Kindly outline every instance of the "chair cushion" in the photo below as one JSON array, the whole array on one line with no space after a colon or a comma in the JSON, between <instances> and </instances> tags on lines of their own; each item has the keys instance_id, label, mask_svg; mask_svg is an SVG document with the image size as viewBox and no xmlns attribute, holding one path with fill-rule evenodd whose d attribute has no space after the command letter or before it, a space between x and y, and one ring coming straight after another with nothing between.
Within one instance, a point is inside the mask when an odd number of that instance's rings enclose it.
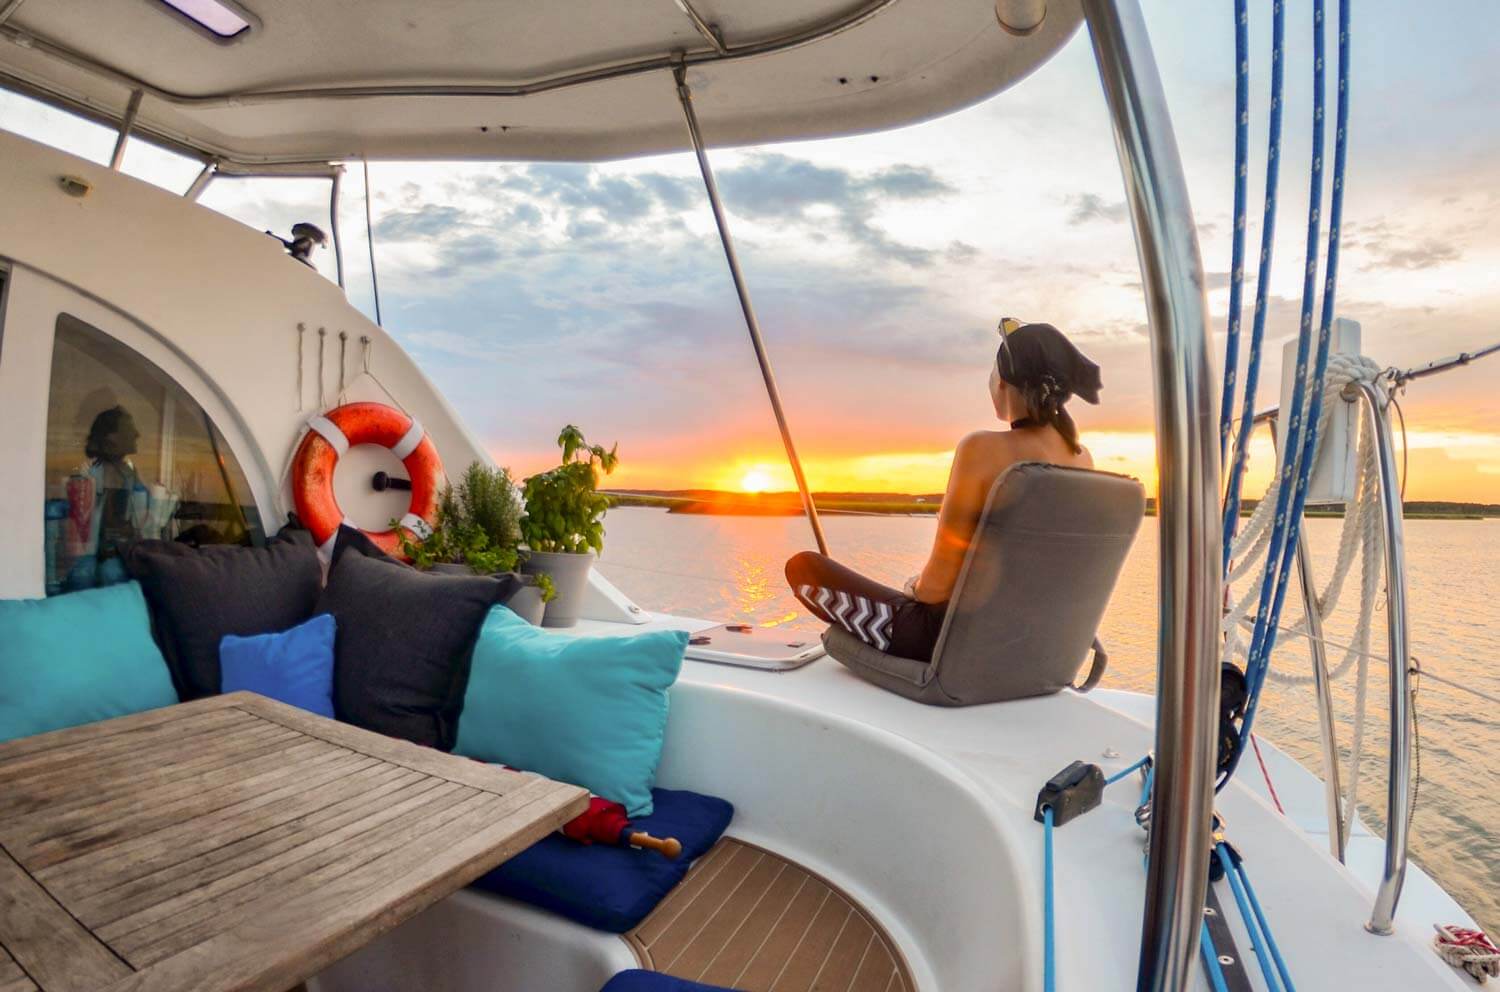
<instances>
[{"instance_id":1,"label":"chair cushion","mask_svg":"<svg viewBox=\"0 0 1500 992\"><path fill-rule=\"evenodd\" d=\"M550 632L531 625L508 609L494 609L486 619L476 647L455 751L482 761L501 763L581 786L606 799L622 804L631 818L652 813L652 788L662 749L668 713L668 690L679 674L689 635L682 631L656 631L620 636L577 636Z\"/></svg>"},{"instance_id":2,"label":"chair cushion","mask_svg":"<svg viewBox=\"0 0 1500 992\"><path fill-rule=\"evenodd\" d=\"M335 716L332 697L336 622L331 615L322 614L284 632L243 637L227 634L221 642L220 653L223 692L251 691L331 719Z\"/></svg>"},{"instance_id":3,"label":"chair cushion","mask_svg":"<svg viewBox=\"0 0 1500 992\"><path fill-rule=\"evenodd\" d=\"M733 992L720 986L712 986L655 972L633 969L614 975L599 992Z\"/></svg>"},{"instance_id":4,"label":"chair cushion","mask_svg":"<svg viewBox=\"0 0 1500 992\"><path fill-rule=\"evenodd\" d=\"M710 849L724 832L733 816L733 806L723 799L687 791L653 789L653 814L631 820L634 828L659 837L676 837L683 845L682 855L672 861L652 851L601 844L587 845L553 833L474 883L478 888L523 901L600 930L622 934L635 926L682 880L694 860Z\"/></svg>"},{"instance_id":5,"label":"chair cushion","mask_svg":"<svg viewBox=\"0 0 1500 992\"><path fill-rule=\"evenodd\" d=\"M334 705L338 718L366 729L446 751L453 750L476 638L485 617L494 605L505 603L520 585L518 578L423 573L395 561L342 553L330 569L328 583L317 603L317 612L331 614L337 623L334 678Z\"/></svg>"},{"instance_id":6,"label":"chair cushion","mask_svg":"<svg viewBox=\"0 0 1500 992\"><path fill-rule=\"evenodd\" d=\"M261 548L212 544L198 548L171 541L140 541L125 554L126 566L139 583L150 607L155 634L182 700L189 700L221 692L219 648L224 635L246 636L284 631L311 618L318 600L323 574L310 533L287 528Z\"/></svg>"},{"instance_id":7,"label":"chair cushion","mask_svg":"<svg viewBox=\"0 0 1500 992\"><path fill-rule=\"evenodd\" d=\"M0 742L174 704L178 701L168 669L152 637L146 604L138 584L132 582L41 599L0 601Z\"/></svg>"}]
</instances>

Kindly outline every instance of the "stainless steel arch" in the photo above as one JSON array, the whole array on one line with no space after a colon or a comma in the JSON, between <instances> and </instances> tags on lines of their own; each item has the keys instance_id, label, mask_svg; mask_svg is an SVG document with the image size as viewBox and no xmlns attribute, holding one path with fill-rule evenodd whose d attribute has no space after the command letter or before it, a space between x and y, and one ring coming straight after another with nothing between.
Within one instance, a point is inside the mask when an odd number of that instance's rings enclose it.
<instances>
[{"instance_id":1,"label":"stainless steel arch","mask_svg":"<svg viewBox=\"0 0 1500 992\"><path fill-rule=\"evenodd\" d=\"M1202 265L1186 185L1164 95L1138 0L1084 0L1083 7L1114 129L1137 244L1149 318L1155 398L1159 472L1159 618L1156 753L1147 885L1137 984L1139 990L1182 990L1193 981L1208 875L1220 675L1221 537L1219 521L1219 453L1213 370Z\"/></svg>"}]
</instances>

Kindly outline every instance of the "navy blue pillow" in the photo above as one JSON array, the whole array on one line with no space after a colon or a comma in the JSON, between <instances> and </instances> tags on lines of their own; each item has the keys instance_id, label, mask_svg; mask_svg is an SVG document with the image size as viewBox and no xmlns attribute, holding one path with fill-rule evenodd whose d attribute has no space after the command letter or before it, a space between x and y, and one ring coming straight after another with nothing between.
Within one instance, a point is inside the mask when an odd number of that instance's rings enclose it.
<instances>
[{"instance_id":1,"label":"navy blue pillow","mask_svg":"<svg viewBox=\"0 0 1500 992\"><path fill-rule=\"evenodd\" d=\"M683 844L683 854L671 860L653 852L602 844L585 845L559 834L550 835L475 882L475 887L523 901L599 930L622 933L635 927L682 880L694 860L713 847L733 817L733 806L725 800L688 791L652 789L654 813L631 820L633 828L660 837L675 837Z\"/></svg>"},{"instance_id":2,"label":"navy blue pillow","mask_svg":"<svg viewBox=\"0 0 1500 992\"><path fill-rule=\"evenodd\" d=\"M599 992L734 992L719 986L711 986L659 973L636 969L632 969L613 976Z\"/></svg>"},{"instance_id":3,"label":"navy blue pillow","mask_svg":"<svg viewBox=\"0 0 1500 992\"><path fill-rule=\"evenodd\" d=\"M335 716L332 697L336 622L332 615L322 614L281 633L247 636L225 635L219 645L223 693L247 690L331 719Z\"/></svg>"}]
</instances>

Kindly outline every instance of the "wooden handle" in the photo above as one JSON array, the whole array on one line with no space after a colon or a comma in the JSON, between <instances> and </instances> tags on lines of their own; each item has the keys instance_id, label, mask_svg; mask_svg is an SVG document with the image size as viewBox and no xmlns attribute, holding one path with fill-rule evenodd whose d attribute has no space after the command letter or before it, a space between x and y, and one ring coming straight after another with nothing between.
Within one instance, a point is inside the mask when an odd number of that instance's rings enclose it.
<instances>
[{"instance_id":1,"label":"wooden handle","mask_svg":"<svg viewBox=\"0 0 1500 992\"><path fill-rule=\"evenodd\" d=\"M656 851L669 859L675 859L681 854L682 848L680 841L675 838L657 838L645 832L632 832L628 839L632 846Z\"/></svg>"}]
</instances>

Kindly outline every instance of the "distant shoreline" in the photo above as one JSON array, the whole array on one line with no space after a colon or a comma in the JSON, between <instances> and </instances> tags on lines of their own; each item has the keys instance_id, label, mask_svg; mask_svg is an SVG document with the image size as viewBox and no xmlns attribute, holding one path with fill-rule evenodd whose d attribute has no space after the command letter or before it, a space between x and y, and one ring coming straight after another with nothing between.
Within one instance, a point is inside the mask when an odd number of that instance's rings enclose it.
<instances>
[{"instance_id":1,"label":"distant shoreline","mask_svg":"<svg viewBox=\"0 0 1500 992\"><path fill-rule=\"evenodd\" d=\"M662 508L671 513L702 515L761 516L797 516L803 513L800 498L796 492L746 493L701 489L680 490L605 490L613 506ZM941 506L942 494L832 492L812 494L819 512L830 515L883 515L916 516L937 514ZM1500 517L1500 504L1491 504L1438 501L1407 501L1404 506L1406 519L1481 520ZM1339 508L1308 510L1307 517L1337 518L1343 515ZM1256 501L1247 501L1242 510L1242 516L1250 514ZM1155 516L1154 500L1148 499L1147 516Z\"/></svg>"}]
</instances>

